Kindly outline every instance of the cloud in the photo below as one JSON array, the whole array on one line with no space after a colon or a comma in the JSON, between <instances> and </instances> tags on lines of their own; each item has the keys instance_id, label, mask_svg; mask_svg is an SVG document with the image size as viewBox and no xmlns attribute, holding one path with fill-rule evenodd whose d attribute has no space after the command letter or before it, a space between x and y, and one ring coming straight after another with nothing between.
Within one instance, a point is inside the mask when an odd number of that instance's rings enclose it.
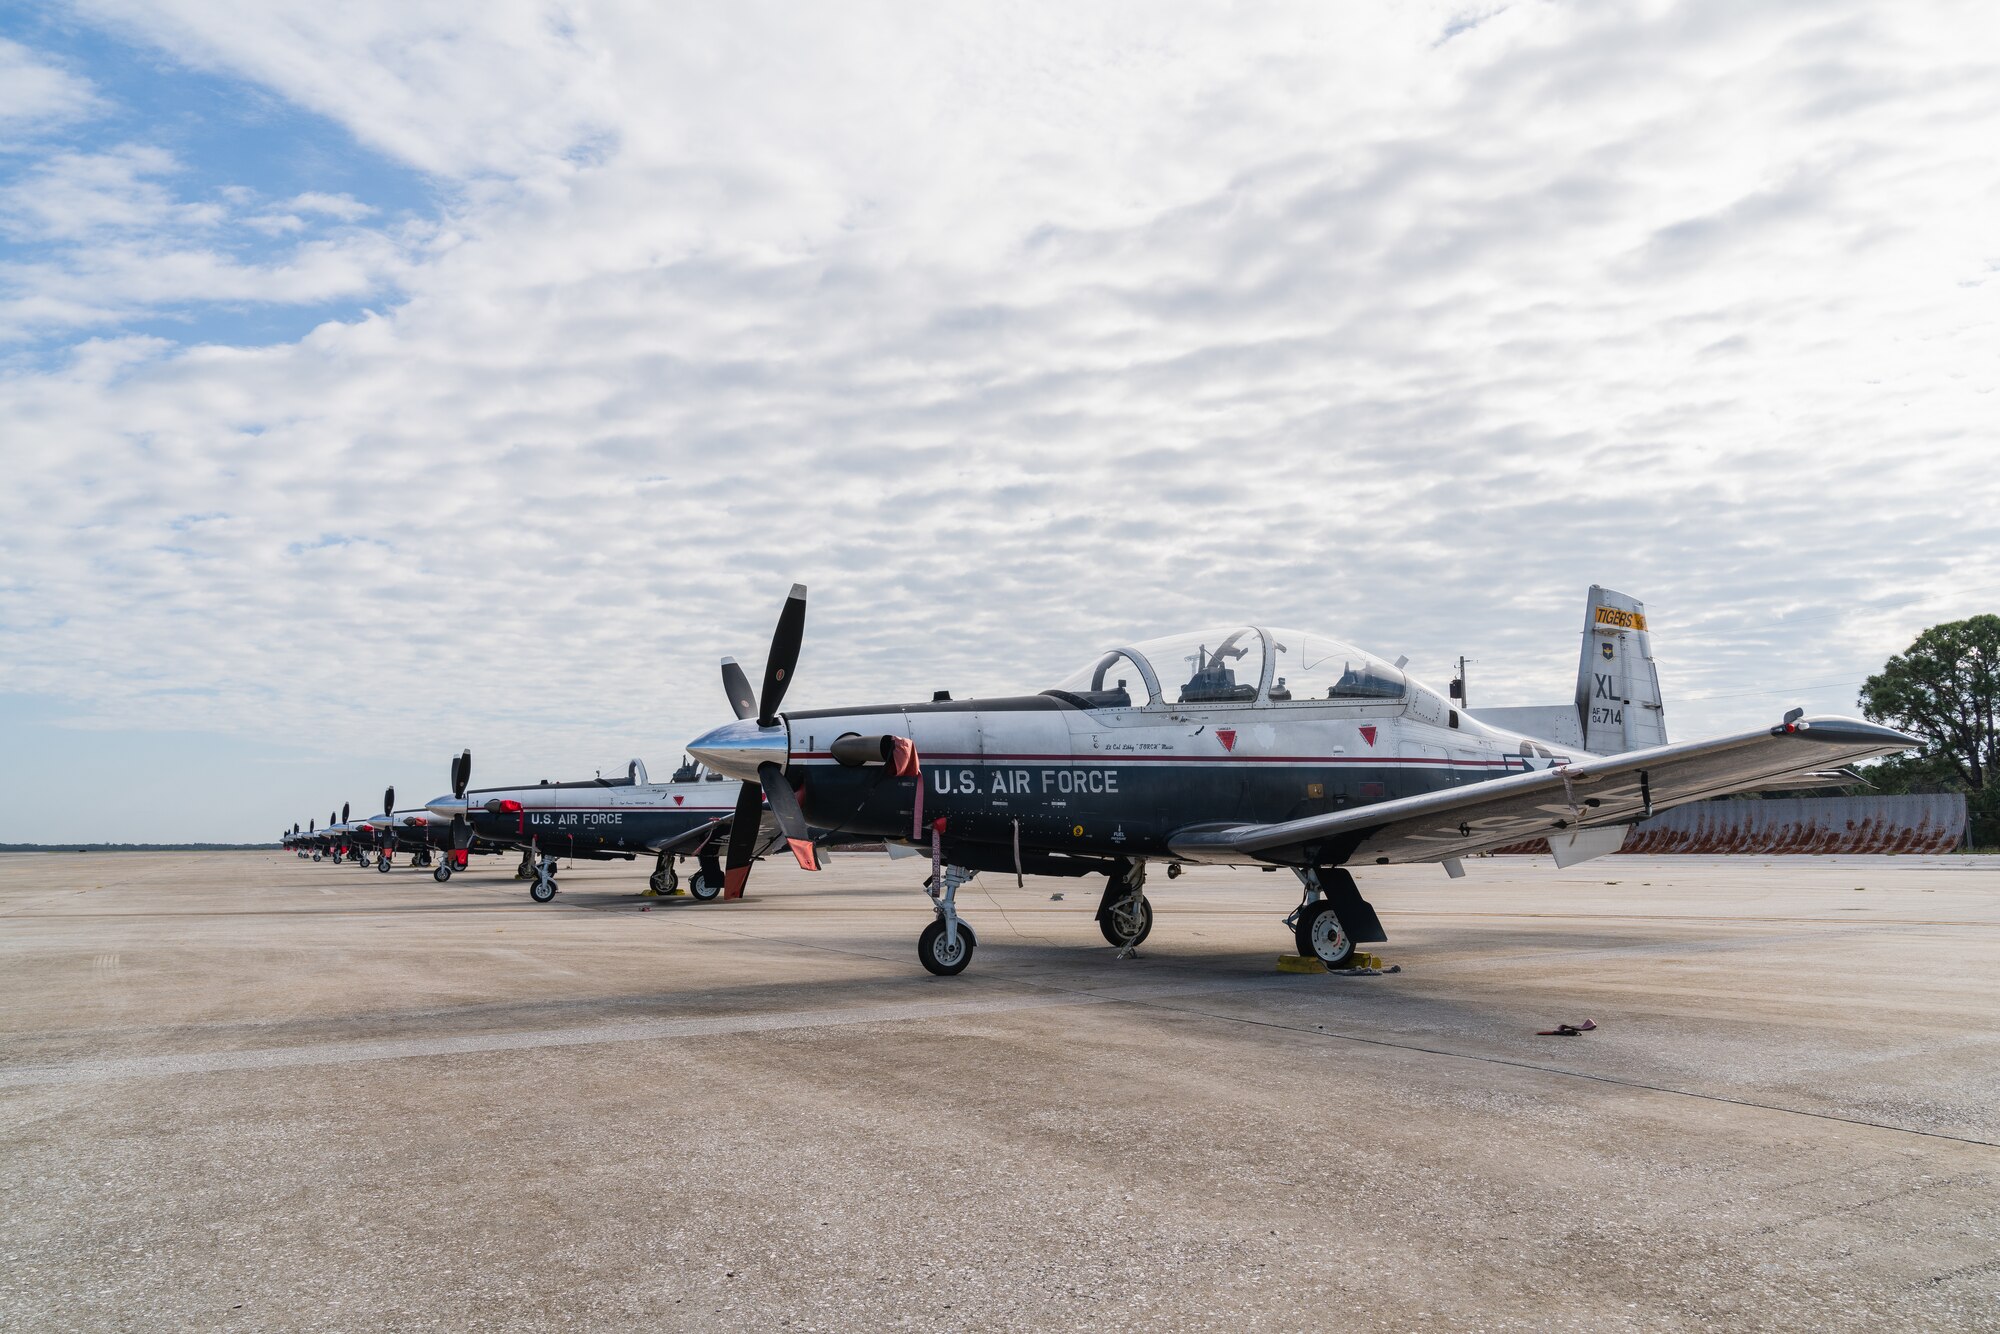
<instances>
[{"instance_id":1,"label":"cloud","mask_svg":"<svg viewBox=\"0 0 2000 1334\"><path fill-rule=\"evenodd\" d=\"M18 43L0 36L0 137L46 128L91 115L102 109L91 82L40 58ZM6 147L7 139L0 138L0 147Z\"/></svg>"},{"instance_id":2,"label":"cloud","mask_svg":"<svg viewBox=\"0 0 2000 1334\"><path fill-rule=\"evenodd\" d=\"M1441 679L1458 652L1473 655L1475 704L1567 699L1584 587L1602 581L1648 601L1677 734L1756 724L1794 702L1844 711L1855 683L1929 620L1982 609L2000 590L1993 449L1998 89L1953 25L1880 5L1686 5L1239 12L1159 5L911 13L744 5L661 16L645 7L366 8L91 5L87 14L345 125L360 140L450 184L437 218L389 221L353 191L227 194L132 150L46 159L49 205L24 197L6 216L73 248L15 271L26 322L84 329L67 353L0 378L17 475L0 508L0 655L18 689L67 700L99 725L181 727L395 756L421 775L471 743L487 775L580 773L638 751L655 767L720 712L716 657L758 658L788 583L814 588L798 704L1041 688L1107 643L1238 618L1340 634ZM202 302L359 302L292 341L197 347L123 335L117 322ZM280 247L238 256L238 231Z\"/></svg>"},{"instance_id":3,"label":"cloud","mask_svg":"<svg viewBox=\"0 0 2000 1334\"><path fill-rule=\"evenodd\" d=\"M34 337L48 330L100 328L133 318L217 303L301 305L364 297L390 286L426 237L423 231L352 228L330 232L296 215L267 212L256 191L239 186L217 189L206 199L184 199L169 184L186 170L173 154L157 146L127 142L99 152L57 152L47 156L0 190L0 234L22 244L18 257L0 261L0 342ZM366 217L374 210L345 196L306 194L287 201L287 207L344 222ZM289 249L252 253L251 238L290 238Z\"/></svg>"}]
</instances>

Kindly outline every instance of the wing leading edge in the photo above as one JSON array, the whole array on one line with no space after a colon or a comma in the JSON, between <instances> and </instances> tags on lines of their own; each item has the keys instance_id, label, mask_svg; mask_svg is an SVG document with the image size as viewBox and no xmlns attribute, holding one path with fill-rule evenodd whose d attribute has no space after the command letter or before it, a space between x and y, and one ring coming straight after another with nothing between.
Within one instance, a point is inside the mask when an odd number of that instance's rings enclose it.
<instances>
[{"instance_id":1,"label":"wing leading edge","mask_svg":"<svg viewBox=\"0 0 2000 1334\"><path fill-rule=\"evenodd\" d=\"M1594 832L1620 829L1655 811L1697 800L1771 785L1772 780L1822 770L1911 748L1916 740L1891 729L1854 719L1827 716L1712 740L1655 747L1279 823L1193 826L1169 838L1174 856L1198 862L1309 865L1442 861L1531 838L1569 835L1580 844Z\"/></svg>"}]
</instances>

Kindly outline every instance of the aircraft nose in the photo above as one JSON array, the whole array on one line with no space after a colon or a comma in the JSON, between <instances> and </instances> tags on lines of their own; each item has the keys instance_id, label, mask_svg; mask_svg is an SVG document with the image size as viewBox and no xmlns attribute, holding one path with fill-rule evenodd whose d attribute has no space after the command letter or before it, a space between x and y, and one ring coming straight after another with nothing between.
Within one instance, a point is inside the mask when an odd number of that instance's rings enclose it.
<instances>
[{"instance_id":1,"label":"aircraft nose","mask_svg":"<svg viewBox=\"0 0 2000 1334\"><path fill-rule=\"evenodd\" d=\"M766 728L760 727L754 719L743 719L726 724L703 735L687 747L688 753L707 767L746 782L759 782L758 765L773 761L783 767L789 760L789 742L786 727L781 722Z\"/></svg>"},{"instance_id":2,"label":"aircraft nose","mask_svg":"<svg viewBox=\"0 0 2000 1334\"><path fill-rule=\"evenodd\" d=\"M449 794L445 794L426 803L425 808L428 813L447 823L456 815L464 811L466 802Z\"/></svg>"}]
</instances>

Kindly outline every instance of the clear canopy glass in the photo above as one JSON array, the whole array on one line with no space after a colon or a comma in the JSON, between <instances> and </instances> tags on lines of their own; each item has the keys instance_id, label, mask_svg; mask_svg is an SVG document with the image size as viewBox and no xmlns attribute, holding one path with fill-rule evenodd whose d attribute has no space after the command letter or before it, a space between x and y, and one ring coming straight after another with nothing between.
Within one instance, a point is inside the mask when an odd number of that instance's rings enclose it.
<instances>
[{"instance_id":1,"label":"clear canopy glass","mask_svg":"<svg viewBox=\"0 0 2000 1334\"><path fill-rule=\"evenodd\" d=\"M1398 668L1354 646L1322 636L1291 630L1273 630L1273 665L1270 699L1279 703L1398 701L1405 696L1408 681Z\"/></svg>"},{"instance_id":2,"label":"clear canopy glass","mask_svg":"<svg viewBox=\"0 0 2000 1334\"><path fill-rule=\"evenodd\" d=\"M1081 697L1094 707L1134 707L1154 703L1197 705L1248 703L1264 698L1278 704L1393 702L1405 697L1408 681L1398 668L1345 642L1294 630L1224 627L1143 641L1109 650L1058 683L1057 689Z\"/></svg>"}]
</instances>

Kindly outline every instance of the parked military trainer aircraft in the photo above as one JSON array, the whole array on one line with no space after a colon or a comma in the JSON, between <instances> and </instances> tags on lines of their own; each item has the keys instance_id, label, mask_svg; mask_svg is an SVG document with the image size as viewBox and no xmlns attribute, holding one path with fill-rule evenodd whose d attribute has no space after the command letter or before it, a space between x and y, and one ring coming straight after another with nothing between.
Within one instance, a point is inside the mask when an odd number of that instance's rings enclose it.
<instances>
[{"instance_id":1,"label":"parked military trainer aircraft","mask_svg":"<svg viewBox=\"0 0 2000 1334\"><path fill-rule=\"evenodd\" d=\"M778 622L761 694L753 701L741 669L724 659L724 686L738 717L688 747L703 764L743 780L741 801L763 792L804 866L813 869L809 826L929 846L934 919L919 936L919 959L934 974L962 972L978 942L955 908L956 891L980 871L1107 877L1097 916L1106 939L1123 947L1146 939L1153 917L1143 888L1149 862L1248 865L1291 868L1303 885L1302 903L1289 919L1299 952L1341 967L1360 943L1387 939L1347 867L1433 861L1459 877L1465 854L1547 837L1560 867L1617 851L1630 824L1669 806L1767 786L1912 746L1909 736L1859 720L1788 713L1779 725L1712 740L1669 744L1643 605L1594 586L1587 603L1576 698L1566 705L1481 715L1462 711L1395 665L1339 641L1294 630L1238 625L1110 648L1049 691L1013 697L778 712L802 643L806 589L795 585ZM750 861L731 840L727 875L739 885Z\"/></svg>"},{"instance_id":2,"label":"parked military trainer aircraft","mask_svg":"<svg viewBox=\"0 0 2000 1334\"><path fill-rule=\"evenodd\" d=\"M699 869L688 881L695 900L708 903L722 894L724 879L718 856L736 818L736 793L721 774L705 772L691 762L682 766L668 783L651 783L642 762L633 758L622 776L467 791L469 753L453 766L454 793L429 801L427 811L447 828L462 829L482 843L523 849L533 870L530 898L543 904L557 894L557 859L614 860L649 854L657 859L648 883L655 893L672 893L679 886L675 858L695 857ZM760 832L759 849L776 839L776 827ZM758 832L763 812L754 809L748 818L753 834Z\"/></svg>"}]
</instances>

